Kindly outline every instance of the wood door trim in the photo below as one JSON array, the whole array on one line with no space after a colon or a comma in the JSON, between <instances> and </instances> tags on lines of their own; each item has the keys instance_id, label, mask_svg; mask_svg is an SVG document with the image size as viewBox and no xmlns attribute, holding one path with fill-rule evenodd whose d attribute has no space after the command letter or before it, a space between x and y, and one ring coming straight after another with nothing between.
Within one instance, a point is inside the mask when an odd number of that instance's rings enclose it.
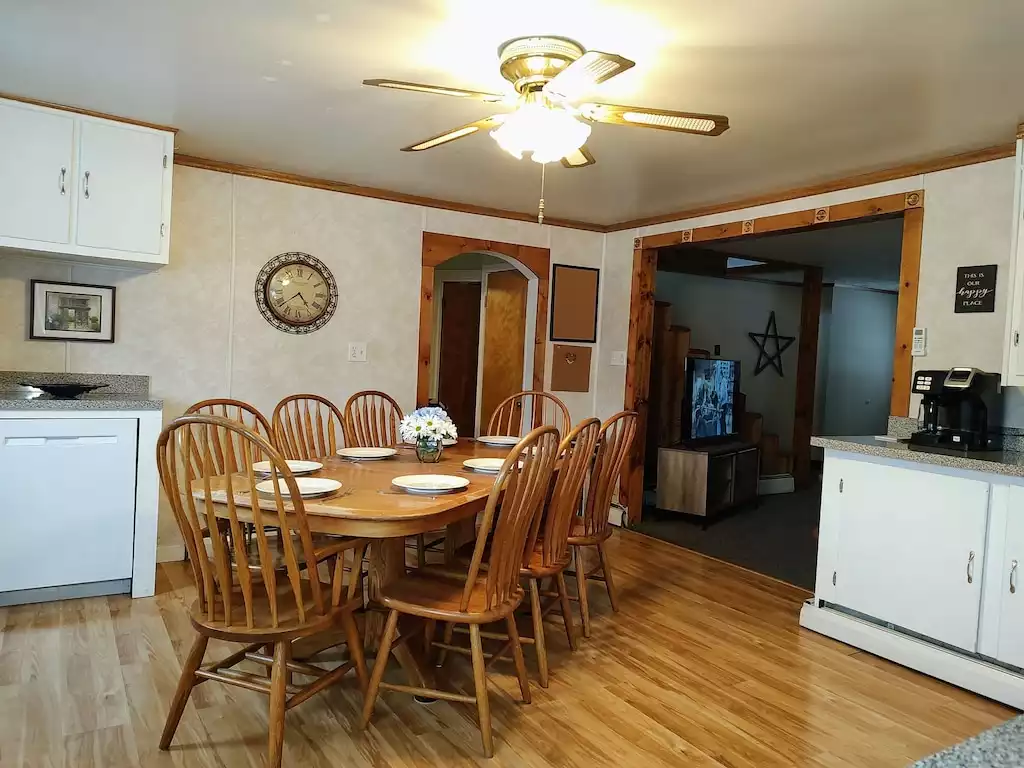
<instances>
[{"instance_id":1,"label":"wood door trim","mask_svg":"<svg viewBox=\"0 0 1024 768\"><path fill-rule=\"evenodd\" d=\"M801 296L801 308L792 438L793 474L796 487L805 488L810 480L810 440L813 430L817 369L818 347L822 298L822 267L812 267L803 268L804 277Z\"/></svg>"},{"instance_id":2,"label":"wood door trim","mask_svg":"<svg viewBox=\"0 0 1024 768\"><path fill-rule=\"evenodd\" d=\"M717 240L761 233L810 228L830 222L866 219L902 212L904 218L893 376L890 414L896 416L908 415L913 362L910 353L913 329L916 319L924 208L924 190L913 191L831 206L643 237L634 238L633 276L631 290L624 407L638 411L637 434L623 471L620 493L627 501L629 523L639 522L642 509L645 440L647 425L647 399L649 391L654 298L653 287L659 249L685 243Z\"/></svg>"},{"instance_id":3,"label":"wood door trim","mask_svg":"<svg viewBox=\"0 0 1024 768\"><path fill-rule=\"evenodd\" d=\"M462 253L475 252L491 252L513 259L524 265L537 278L538 284L534 345L532 389L544 390L548 301L548 287L550 271L550 249L538 247L428 232L424 232L422 238L420 308L416 404L425 404L429 396L430 372L433 338L434 271L436 266Z\"/></svg>"}]
</instances>

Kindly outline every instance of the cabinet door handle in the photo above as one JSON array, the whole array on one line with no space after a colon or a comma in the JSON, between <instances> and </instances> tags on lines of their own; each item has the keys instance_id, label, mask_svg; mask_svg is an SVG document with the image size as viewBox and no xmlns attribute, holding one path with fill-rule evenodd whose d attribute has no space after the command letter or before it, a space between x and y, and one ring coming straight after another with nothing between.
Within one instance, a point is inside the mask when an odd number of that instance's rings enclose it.
<instances>
[{"instance_id":1,"label":"cabinet door handle","mask_svg":"<svg viewBox=\"0 0 1024 768\"><path fill-rule=\"evenodd\" d=\"M89 187L90 177L90 172L86 171L84 174L84 195L85 199L90 199L90 191Z\"/></svg>"},{"instance_id":2,"label":"cabinet door handle","mask_svg":"<svg viewBox=\"0 0 1024 768\"><path fill-rule=\"evenodd\" d=\"M967 567L967 583L972 585L973 581L975 556L975 551L970 551L969 556Z\"/></svg>"},{"instance_id":3,"label":"cabinet door handle","mask_svg":"<svg viewBox=\"0 0 1024 768\"><path fill-rule=\"evenodd\" d=\"M1011 567L1009 577L1009 590L1012 595L1016 592L1016 575L1018 567L1018 562L1015 558L1011 563Z\"/></svg>"},{"instance_id":4,"label":"cabinet door handle","mask_svg":"<svg viewBox=\"0 0 1024 768\"><path fill-rule=\"evenodd\" d=\"M60 193L63 197L66 193L66 187L65 183L66 175L66 167L62 167L60 170L59 185Z\"/></svg>"}]
</instances>

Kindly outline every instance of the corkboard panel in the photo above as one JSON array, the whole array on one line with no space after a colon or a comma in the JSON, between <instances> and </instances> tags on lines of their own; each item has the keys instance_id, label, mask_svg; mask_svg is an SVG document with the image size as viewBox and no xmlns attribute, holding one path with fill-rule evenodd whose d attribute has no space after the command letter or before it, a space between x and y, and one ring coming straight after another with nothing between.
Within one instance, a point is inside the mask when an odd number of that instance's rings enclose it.
<instances>
[{"instance_id":1,"label":"corkboard panel","mask_svg":"<svg viewBox=\"0 0 1024 768\"><path fill-rule=\"evenodd\" d=\"M583 346L556 344L553 346L551 380L551 390L566 392L588 392L590 387L590 380L592 348Z\"/></svg>"},{"instance_id":2,"label":"corkboard panel","mask_svg":"<svg viewBox=\"0 0 1024 768\"><path fill-rule=\"evenodd\" d=\"M552 307L550 337L552 341L567 341L596 343L599 279L600 269L577 267L557 264L553 266L552 284Z\"/></svg>"}]
</instances>

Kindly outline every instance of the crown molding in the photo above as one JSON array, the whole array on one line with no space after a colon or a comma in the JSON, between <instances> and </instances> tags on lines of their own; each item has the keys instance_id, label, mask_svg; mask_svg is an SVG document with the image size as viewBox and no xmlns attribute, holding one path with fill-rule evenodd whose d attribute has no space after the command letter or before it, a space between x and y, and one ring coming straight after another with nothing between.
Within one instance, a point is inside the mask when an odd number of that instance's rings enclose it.
<instances>
[{"instance_id":1,"label":"crown molding","mask_svg":"<svg viewBox=\"0 0 1024 768\"><path fill-rule=\"evenodd\" d=\"M107 113L76 107L0 92L0 99L8 100L93 117L154 129L176 134L178 129L171 126L118 116Z\"/></svg>"}]
</instances>

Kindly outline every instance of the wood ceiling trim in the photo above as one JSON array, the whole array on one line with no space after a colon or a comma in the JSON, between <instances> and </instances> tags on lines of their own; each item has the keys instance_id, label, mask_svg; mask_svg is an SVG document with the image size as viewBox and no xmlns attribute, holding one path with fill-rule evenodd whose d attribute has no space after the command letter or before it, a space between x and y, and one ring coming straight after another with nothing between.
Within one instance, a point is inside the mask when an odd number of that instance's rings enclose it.
<instances>
[{"instance_id":1,"label":"wood ceiling trim","mask_svg":"<svg viewBox=\"0 0 1024 768\"><path fill-rule=\"evenodd\" d=\"M608 232L619 231L690 219L717 213L725 213L768 204L884 182L902 178L1015 156L1015 144L1005 144L972 151L898 166L891 168L848 176L816 184L763 194L651 217L636 219L611 225L604 229Z\"/></svg>"},{"instance_id":2,"label":"wood ceiling trim","mask_svg":"<svg viewBox=\"0 0 1024 768\"><path fill-rule=\"evenodd\" d=\"M97 111L81 108L0 92L0 98L32 105L93 117L164 131L176 134L179 129L171 126L118 116Z\"/></svg>"},{"instance_id":3,"label":"wood ceiling trim","mask_svg":"<svg viewBox=\"0 0 1024 768\"><path fill-rule=\"evenodd\" d=\"M536 215L532 214L408 194L296 174L289 173L181 154L175 154L174 162L179 165L278 182L389 201L458 212L536 223ZM606 232L606 226L574 220L545 217L545 225L599 232Z\"/></svg>"}]
</instances>

